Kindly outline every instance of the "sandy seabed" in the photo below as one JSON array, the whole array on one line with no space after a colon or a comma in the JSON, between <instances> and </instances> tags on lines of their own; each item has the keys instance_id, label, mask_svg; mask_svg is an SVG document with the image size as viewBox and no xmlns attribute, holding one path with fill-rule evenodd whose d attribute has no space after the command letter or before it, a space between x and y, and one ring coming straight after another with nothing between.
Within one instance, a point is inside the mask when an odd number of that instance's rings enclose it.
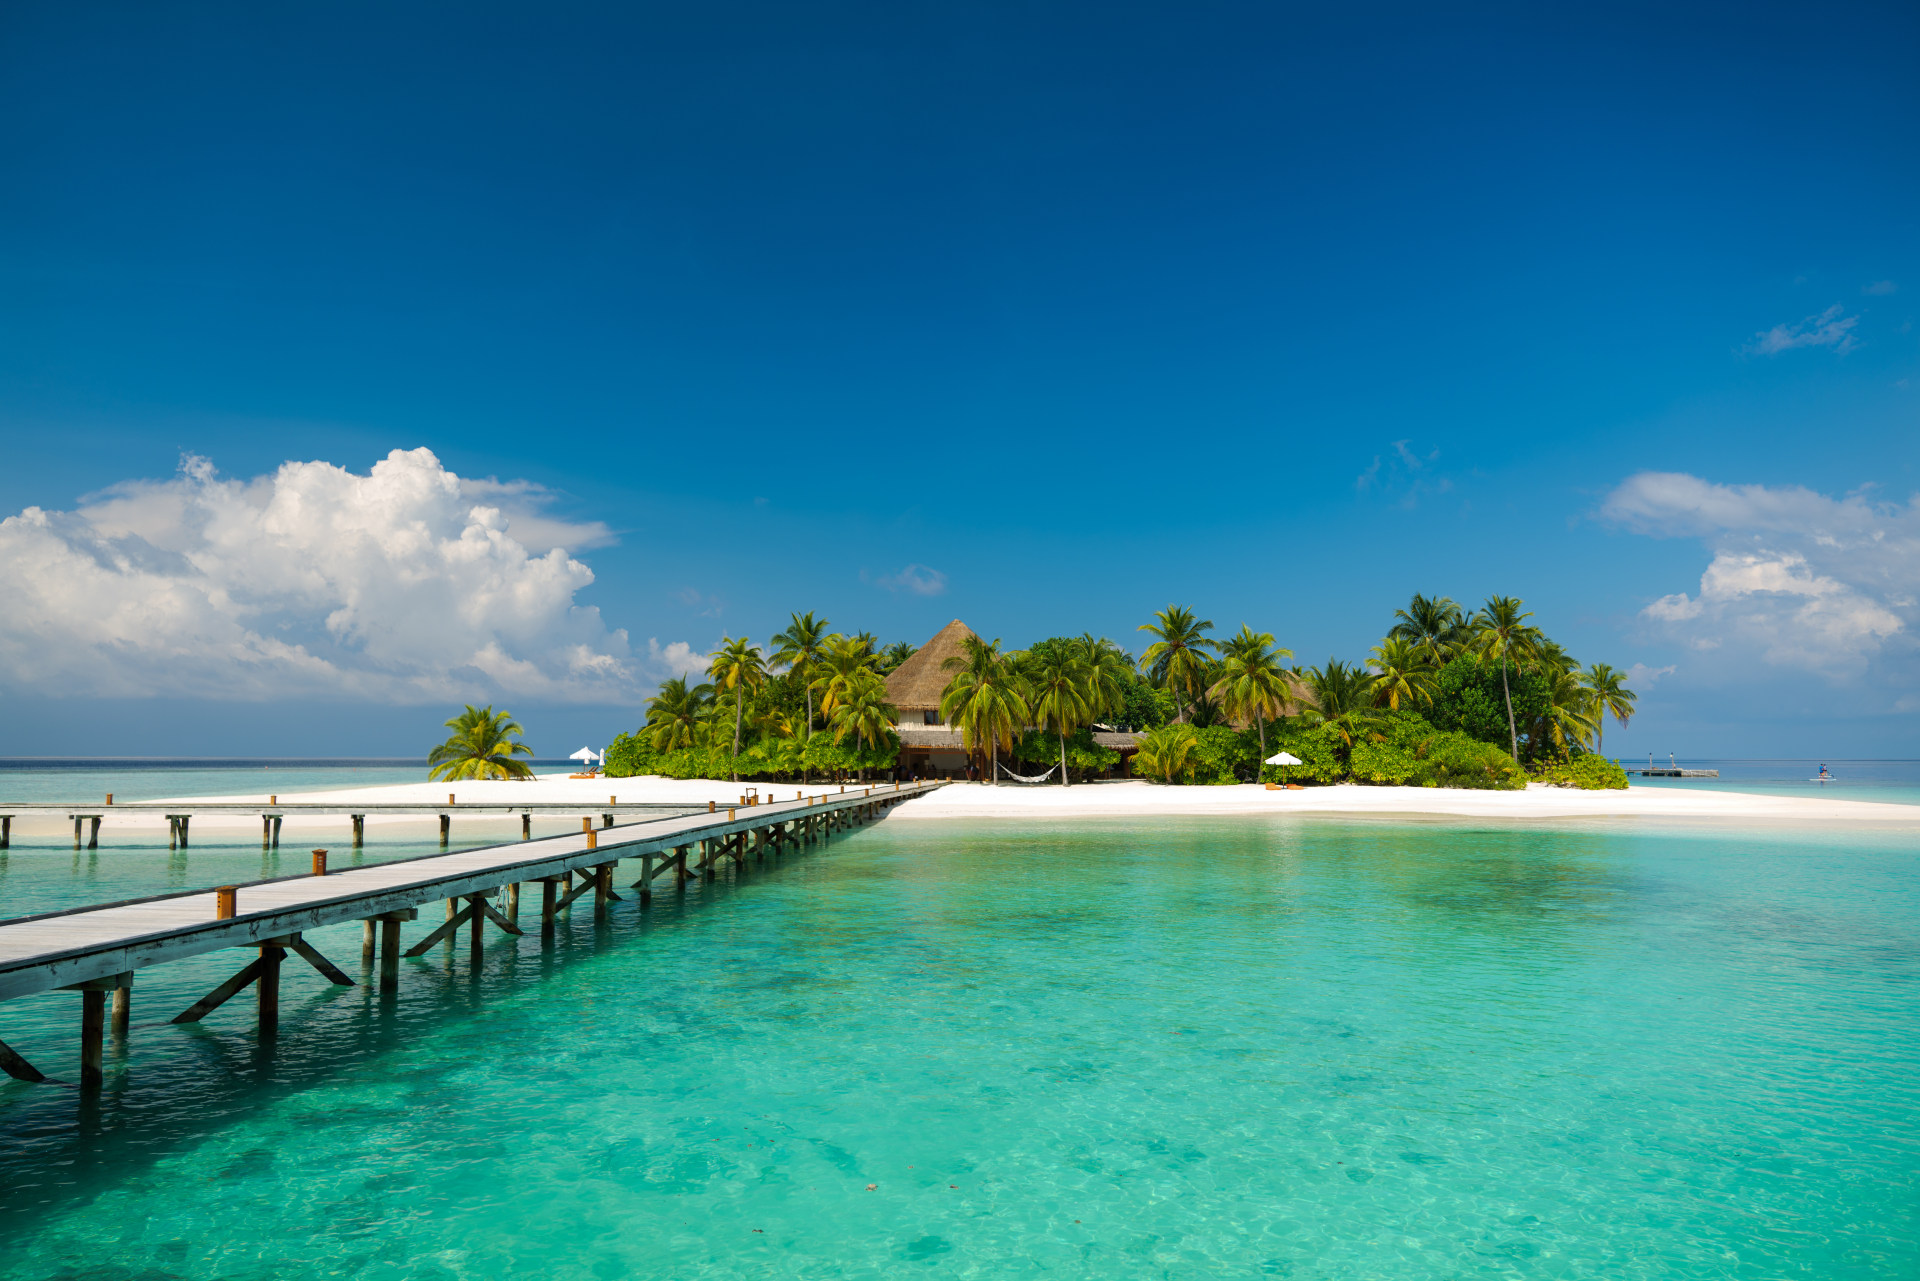
<instances>
[{"instance_id":1,"label":"sandy seabed","mask_svg":"<svg viewBox=\"0 0 1920 1281\"><path fill-rule=\"evenodd\" d=\"M1865 824L1920 824L1920 806L1887 803L1670 788L1584 791L1535 785L1517 792L1344 785L1271 790L1259 785L1176 787L1116 779L1064 787L955 783L893 809L890 817L900 820L969 818L1034 820L1171 816L1284 815L1360 818L1460 818L1526 821L1581 819L1714 820L1798 825ZM738 784L722 780L675 780L656 777L579 779L548 773L528 782L420 783L280 794L281 802L439 803L452 795L459 805L578 804L585 816L607 801L727 805L736 802L749 785L763 798L784 802L802 794L837 794L839 784ZM165 820L159 815L108 812L103 831L165 835ZM399 836L427 830L438 820L427 817L369 815L366 825ZM287 835L305 830L337 836L345 821L337 816L290 816L283 821ZM463 810L455 820L469 834L474 824L518 836L518 819ZM201 814L194 818L194 832L259 827L257 816ZM181 799L183 811L198 802L255 803L267 808L268 794ZM536 836L577 828L578 817L536 817ZM65 830L59 817L20 817L14 824Z\"/></svg>"}]
</instances>

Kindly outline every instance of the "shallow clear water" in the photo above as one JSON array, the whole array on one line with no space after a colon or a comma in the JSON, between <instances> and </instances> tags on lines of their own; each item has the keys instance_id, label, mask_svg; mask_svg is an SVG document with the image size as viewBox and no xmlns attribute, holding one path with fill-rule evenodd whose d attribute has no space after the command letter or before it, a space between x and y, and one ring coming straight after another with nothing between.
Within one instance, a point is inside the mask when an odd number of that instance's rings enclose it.
<instances>
[{"instance_id":1,"label":"shallow clear water","mask_svg":"<svg viewBox=\"0 0 1920 1281\"><path fill-rule=\"evenodd\" d=\"M890 820L710 887L572 918L552 945L499 938L471 974L464 944L406 964L400 996L387 1000L290 970L278 1052L257 1052L242 999L192 1030L163 1022L236 966L232 955L157 968L140 976L132 1043L97 1107L55 1088L0 1085L0 1254L7 1277L1003 1277L1906 1277L1920 1267L1920 909L1913 833L1852 836L1215 818L1051 828ZM52 994L0 1006L0 1036L56 1072L73 1059L77 998ZM356 928L311 936L356 972Z\"/></svg>"}]
</instances>

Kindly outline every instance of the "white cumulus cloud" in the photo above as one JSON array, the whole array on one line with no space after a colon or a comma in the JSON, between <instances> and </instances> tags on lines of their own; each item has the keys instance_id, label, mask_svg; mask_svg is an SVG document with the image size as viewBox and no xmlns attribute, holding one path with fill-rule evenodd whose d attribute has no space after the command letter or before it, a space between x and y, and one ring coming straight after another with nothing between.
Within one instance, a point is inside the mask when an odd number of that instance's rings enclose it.
<instances>
[{"instance_id":1,"label":"white cumulus cloud","mask_svg":"<svg viewBox=\"0 0 1920 1281\"><path fill-rule=\"evenodd\" d=\"M1601 515L1642 533L1701 538L1712 552L1696 592L1664 595L1643 608L1642 617L1698 651L1726 647L1729 656L1747 650L1768 663L1840 676L1857 673L1876 660L1896 663L1909 678L1915 625L1920 618L1920 497L1903 504L1873 502L1862 492L1834 498L1800 486L1719 485L1685 474L1647 472L1629 478L1606 499Z\"/></svg>"},{"instance_id":2,"label":"white cumulus cloud","mask_svg":"<svg viewBox=\"0 0 1920 1281\"><path fill-rule=\"evenodd\" d=\"M30 507L0 524L0 684L82 695L121 696L175 695L250 700L336 696L414 703L515 696L557 701L637 701L642 679L674 665L676 645L635 660L626 635L574 598L593 581L592 571L567 550L611 540L605 526L557 521L539 512L547 495L535 485L455 476L428 449L395 450L363 476L326 462L287 462L271 475L244 481L221 478L208 460L188 457L175 479L118 484L68 513Z\"/></svg>"}]
</instances>

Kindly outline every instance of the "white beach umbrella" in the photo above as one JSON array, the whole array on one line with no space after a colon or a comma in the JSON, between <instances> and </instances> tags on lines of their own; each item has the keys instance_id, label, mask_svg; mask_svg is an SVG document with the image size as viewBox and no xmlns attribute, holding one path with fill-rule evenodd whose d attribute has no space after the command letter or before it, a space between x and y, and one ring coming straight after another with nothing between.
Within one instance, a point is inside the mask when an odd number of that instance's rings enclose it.
<instances>
[{"instance_id":1,"label":"white beach umbrella","mask_svg":"<svg viewBox=\"0 0 1920 1281\"><path fill-rule=\"evenodd\" d=\"M1269 765L1284 766L1299 765L1303 763L1300 759L1283 750L1266 759L1264 763Z\"/></svg>"},{"instance_id":2,"label":"white beach umbrella","mask_svg":"<svg viewBox=\"0 0 1920 1281\"><path fill-rule=\"evenodd\" d=\"M592 763L598 759L594 750L589 747L583 747L571 755L569 759L579 760L585 763Z\"/></svg>"}]
</instances>

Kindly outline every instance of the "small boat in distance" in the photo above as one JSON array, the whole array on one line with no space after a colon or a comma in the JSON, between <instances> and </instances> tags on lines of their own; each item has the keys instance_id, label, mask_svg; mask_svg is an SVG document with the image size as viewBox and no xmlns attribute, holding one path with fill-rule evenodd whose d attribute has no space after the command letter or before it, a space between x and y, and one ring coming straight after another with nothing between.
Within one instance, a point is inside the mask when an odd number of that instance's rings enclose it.
<instances>
[{"instance_id":1,"label":"small boat in distance","mask_svg":"<svg viewBox=\"0 0 1920 1281\"><path fill-rule=\"evenodd\" d=\"M1830 774L1824 763L1821 763L1818 776L1810 779L1807 781L1819 783L1825 783L1836 781L1835 777Z\"/></svg>"}]
</instances>

